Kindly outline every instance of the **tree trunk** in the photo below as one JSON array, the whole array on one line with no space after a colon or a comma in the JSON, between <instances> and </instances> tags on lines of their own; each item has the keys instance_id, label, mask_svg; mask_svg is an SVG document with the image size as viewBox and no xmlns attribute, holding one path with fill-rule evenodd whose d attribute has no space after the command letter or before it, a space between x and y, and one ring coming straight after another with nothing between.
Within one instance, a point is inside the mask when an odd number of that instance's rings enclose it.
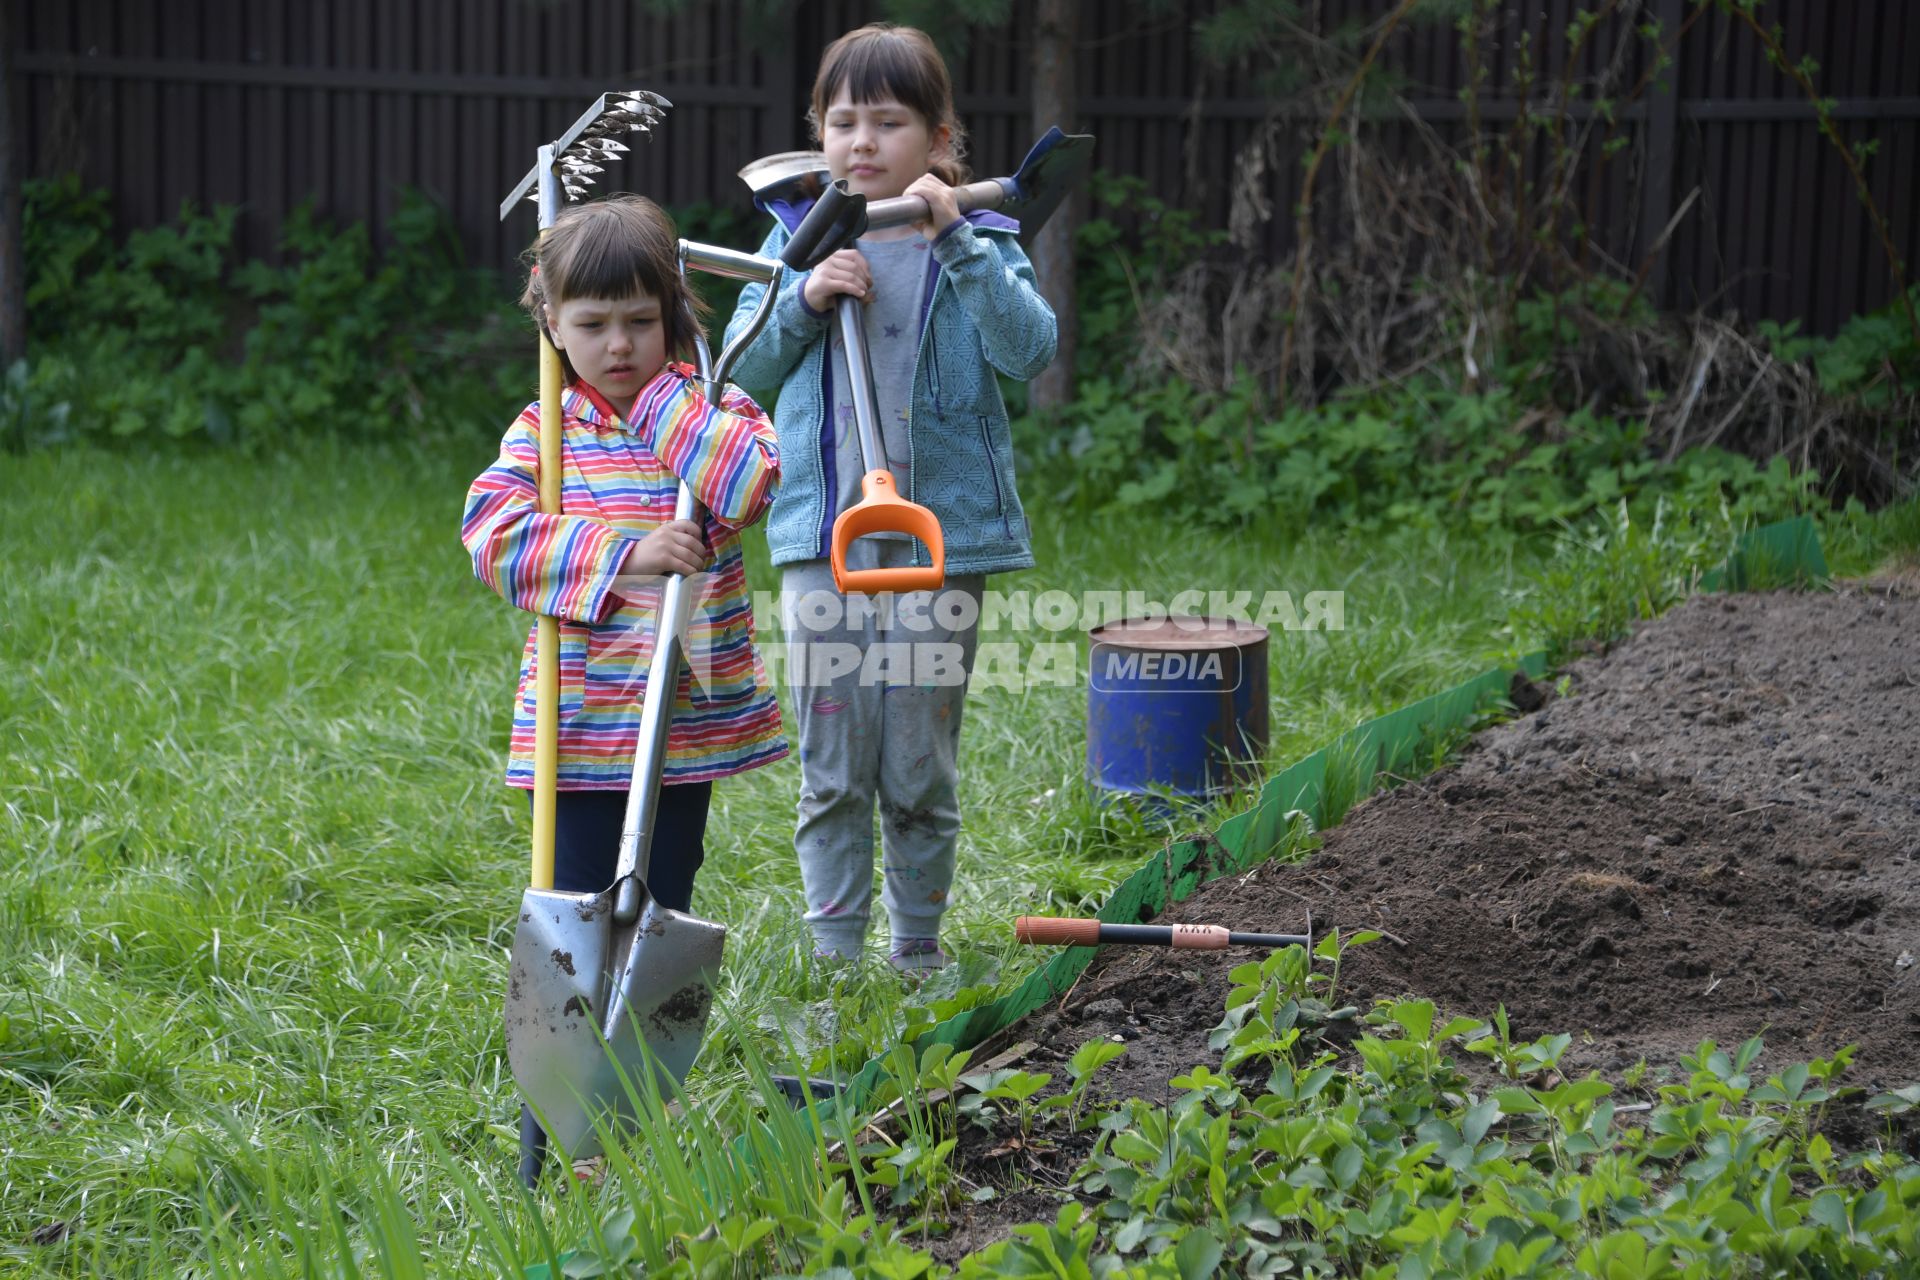
<instances>
[{"instance_id":1,"label":"tree trunk","mask_svg":"<svg viewBox=\"0 0 1920 1280\"><path fill-rule=\"evenodd\" d=\"M21 155L14 147L12 103L14 89L11 52L13 36L8 16L10 5L0 0L0 372L25 356L26 342L21 243Z\"/></svg>"},{"instance_id":2,"label":"tree trunk","mask_svg":"<svg viewBox=\"0 0 1920 1280\"><path fill-rule=\"evenodd\" d=\"M1054 309L1058 320L1059 345L1056 360L1029 385L1030 408L1042 410L1061 405L1072 398L1078 331L1073 269L1073 246L1079 219L1080 198L1077 192L1060 205L1032 243L1031 249L1040 291ZM1032 51L1030 96L1034 137L1056 124L1071 133L1075 119L1077 93L1074 52L1077 35L1079 0L1038 0Z\"/></svg>"}]
</instances>

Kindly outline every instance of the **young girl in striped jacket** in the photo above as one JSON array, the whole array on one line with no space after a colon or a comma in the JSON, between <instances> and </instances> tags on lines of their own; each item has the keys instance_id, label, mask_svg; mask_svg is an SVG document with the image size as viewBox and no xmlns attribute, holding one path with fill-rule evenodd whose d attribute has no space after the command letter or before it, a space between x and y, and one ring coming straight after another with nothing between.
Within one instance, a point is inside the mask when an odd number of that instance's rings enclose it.
<instances>
[{"instance_id":1,"label":"young girl in striped jacket","mask_svg":"<svg viewBox=\"0 0 1920 1280\"><path fill-rule=\"evenodd\" d=\"M656 204L629 195L570 208L541 240L523 301L560 351L565 366L562 514L537 511L539 404L529 405L505 433L498 459L472 482L461 532L479 578L515 607L559 618L560 722L554 889L598 893L613 880L656 625L662 574L698 574L685 664L675 691L648 886L661 905L689 911L694 876L700 865L712 781L786 756L778 706L754 643L739 532L763 514L778 474L772 427L754 402L730 388L717 408L704 399L687 364L704 309L678 273L676 230ZM519 789L533 787L534 639L530 633L521 664L506 781ZM690 484L706 513L703 523L672 520L680 480Z\"/></svg>"}]
</instances>

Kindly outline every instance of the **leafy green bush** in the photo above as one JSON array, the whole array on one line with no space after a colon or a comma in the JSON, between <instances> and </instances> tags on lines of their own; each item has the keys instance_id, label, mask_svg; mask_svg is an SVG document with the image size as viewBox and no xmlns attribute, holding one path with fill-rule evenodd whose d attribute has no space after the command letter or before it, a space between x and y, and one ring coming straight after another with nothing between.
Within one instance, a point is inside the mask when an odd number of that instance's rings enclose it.
<instances>
[{"instance_id":1,"label":"leafy green bush","mask_svg":"<svg viewBox=\"0 0 1920 1280\"><path fill-rule=\"evenodd\" d=\"M1555 292L1502 278L1481 278L1479 303L1425 277L1410 285L1410 307L1429 315L1435 356L1390 379L1347 380L1330 368L1312 395L1277 401L1270 373L1237 364L1230 374L1208 362L1227 350L1263 359L1256 349L1214 340L1229 321L1202 306L1214 294L1193 292L1193 282L1244 250L1128 179L1100 178L1093 184L1096 214L1079 232L1077 278L1082 337L1075 401L1047 415L1021 415L1014 426L1026 493L1088 514L1149 512L1158 518L1225 527L1254 521L1296 531L1319 519L1364 532L1401 523L1540 531L1589 522L1625 498L1643 515L1659 500L1723 513L1742 526L1812 509L1822 478L1787 435L1768 448L1691 447L1659 416L1674 380L1701 376L1675 318L1660 315L1630 281L1582 276ZM1760 326L1777 362L1807 361L1818 372L1819 392L1861 409L1866 418L1838 432L1898 466L1903 455L1899 431L1874 433L1920 378L1920 354L1895 307L1855 319L1832 341ZM1761 384L1741 370L1728 422ZM1232 323L1271 326L1274 317L1243 308ZM1208 336L1206 352L1179 351L1180 334ZM1693 438L1708 439L1726 407L1717 403ZM1491 308L1505 317L1495 337L1483 325ZM1853 465L1844 450L1819 464ZM1638 382L1606 372L1624 362Z\"/></svg>"},{"instance_id":2,"label":"leafy green bush","mask_svg":"<svg viewBox=\"0 0 1920 1280\"><path fill-rule=\"evenodd\" d=\"M1047 1094L1048 1076L1009 1069L969 1072L970 1055L937 1043L918 1056L905 1038L884 1053L883 1085L865 1105L888 1103L892 1121L863 1127L858 1116L773 1110L747 1126L763 1171L754 1179L717 1124L697 1108L682 1122L651 1105L646 1140L617 1149L611 1214L545 1273L571 1276L752 1274L918 1278L1309 1276L1404 1277L1907 1276L1920 1238L1920 1168L1887 1141L1840 1152L1822 1131L1831 1109L1855 1091L1843 1083L1853 1050L1768 1071L1759 1037L1725 1049L1708 1040L1658 1077L1642 1062L1615 1082L1567 1069L1568 1033L1516 1040L1503 1008L1489 1020L1447 1016L1426 998L1380 1000L1366 1012L1340 998L1343 955L1380 937L1366 930L1276 952L1234 968L1223 1018L1208 1040L1222 1066L1198 1066L1169 1080L1172 1099L1083 1105L1087 1081L1124 1046L1096 1039L1072 1055L1066 1092ZM998 1178L974 1186L954 1167L961 1122L969 1117L1022 1146L1071 1132L1096 1134L1052 1221L1012 1227L1011 1237L942 1267L925 1246L970 1200L987 1201L1004 1188ZM1920 1104L1920 1085L1867 1098L1864 1113L1898 1124ZM1459 1066L1464 1054L1484 1059L1499 1078L1476 1085ZM676 1141L665 1124L691 1124L695 1131ZM1016 1171L1013 1188L1040 1190Z\"/></svg>"},{"instance_id":3,"label":"leafy green bush","mask_svg":"<svg viewBox=\"0 0 1920 1280\"><path fill-rule=\"evenodd\" d=\"M532 333L513 303L518 283L469 266L449 218L418 193L408 191L385 228L386 250L377 253L367 226L334 227L305 204L288 215L278 232L279 263L234 261L235 209L183 210L171 225L131 233L117 246L107 196L70 177L27 184L23 224L32 347L27 364L8 379L3 439L13 449L77 436L182 440L259 447L292 432L372 438L427 429L494 432L537 390ZM672 210L682 235L735 248L755 248L766 220L750 209L700 204ZM698 274L696 284L713 309L716 332L732 309L740 283Z\"/></svg>"},{"instance_id":4,"label":"leafy green bush","mask_svg":"<svg viewBox=\"0 0 1920 1280\"><path fill-rule=\"evenodd\" d=\"M1882 310L1851 318L1832 339L1800 334L1798 320L1783 325L1764 320L1755 327L1781 361L1811 360L1822 390L1834 396L1857 396L1873 407L1891 406L1900 389L1920 386L1920 348L1898 307L1890 305ZM1920 307L1920 285L1908 291L1913 306Z\"/></svg>"},{"instance_id":5,"label":"leafy green bush","mask_svg":"<svg viewBox=\"0 0 1920 1280\"><path fill-rule=\"evenodd\" d=\"M0 446L11 452L22 453L38 444L54 444L70 438L67 423L70 406L64 402L47 403L34 385L32 368L25 358L14 362L6 371L0 383Z\"/></svg>"},{"instance_id":6,"label":"leafy green bush","mask_svg":"<svg viewBox=\"0 0 1920 1280\"><path fill-rule=\"evenodd\" d=\"M366 227L333 228L303 206L290 215L280 230L281 264L233 261L234 208L184 209L173 224L132 233L116 248L105 198L70 177L26 186L24 228L31 349L20 396L42 405L66 405L65 426L74 436L162 438L260 446L290 432L328 432L350 437L381 437L433 426L497 429L535 381L524 328L497 278L467 265L447 217L414 192L406 193L386 229L390 248L376 256ZM22 443L47 437L28 423Z\"/></svg>"},{"instance_id":7,"label":"leafy green bush","mask_svg":"<svg viewBox=\"0 0 1920 1280\"><path fill-rule=\"evenodd\" d=\"M1382 1005L1355 1046L1361 1062L1345 1072L1332 1067L1336 1056L1290 1034L1272 1042L1274 1070L1263 1091L1199 1068L1171 1083L1184 1093L1170 1108L1136 1100L1110 1115L1078 1182L1084 1192L1103 1197L1091 1230L1076 1232L1064 1254L1132 1265L1106 1274L1153 1275L1156 1256L1191 1254L1236 1275L1319 1274L1426 1276L1895 1275L1914 1254L1920 1168L1894 1154L1839 1158L1816 1127L1850 1055L1793 1066L1759 1081L1757 1037L1730 1054L1708 1041L1684 1062L1685 1080L1662 1087L1650 1108L1620 1106L1613 1086L1596 1078L1567 1082L1540 1069L1477 1100L1443 1051L1456 1038L1472 1053L1500 1053L1511 1047L1491 1027L1464 1018L1441 1025L1430 1001L1406 1000ZM966 1262L962 1275L1025 1274L1001 1268L1028 1253L1043 1234L1022 1228L1019 1239ZM1530 1066L1552 1065L1572 1039L1556 1035L1522 1048ZM1250 964L1234 980L1259 985L1263 976Z\"/></svg>"},{"instance_id":8,"label":"leafy green bush","mask_svg":"<svg viewBox=\"0 0 1920 1280\"><path fill-rule=\"evenodd\" d=\"M1121 379L1097 376L1082 383L1078 399L1054 419L1023 418L1017 425L1025 485L1047 500L1091 511L1146 510L1167 518L1217 525L1257 522L1297 529L1325 520L1363 532L1400 524L1541 530L1584 520L1625 498L1639 504L1661 497L1730 514L1739 523L1757 523L1797 513L1807 505L1818 478L1776 459L1762 468L1746 457L1714 449L1694 449L1665 467L1645 454L1640 423L1580 409L1566 415L1525 401L1523 390L1506 384L1469 394L1428 379L1343 394L1316 406L1296 406L1270 416L1254 383L1241 378L1225 396L1209 397L1174 379L1131 387Z\"/></svg>"}]
</instances>

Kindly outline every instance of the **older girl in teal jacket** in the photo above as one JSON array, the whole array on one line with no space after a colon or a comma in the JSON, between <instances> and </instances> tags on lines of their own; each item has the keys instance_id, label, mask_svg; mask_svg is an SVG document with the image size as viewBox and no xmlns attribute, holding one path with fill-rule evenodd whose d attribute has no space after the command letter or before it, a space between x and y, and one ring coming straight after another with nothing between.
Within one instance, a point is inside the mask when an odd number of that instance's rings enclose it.
<instances>
[{"instance_id":1,"label":"older girl in teal jacket","mask_svg":"<svg viewBox=\"0 0 1920 1280\"><path fill-rule=\"evenodd\" d=\"M774 420L782 471L766 526L774 564L782 567L787 613L787 672L801 748L803 781L796 835L815 953L832 959L854 956L865 938L871 905L874 807L878 799L883 831L883 898L891 924L890 961L905 972L941 967L939 922L950 900L960 819L957 798L958 735L986 574L1033 566L1028 524L1017 492L1008 418L995 373L1030 380L1055 356L1056 325L1009 219L987 212L959 215L951 187L966 176L947 68L923 32L880 24L849 33L828 48L815 81L811 115L833 176L873 201L910 193L927 199L929 220L894 234L876 232L783 286L768 328L737 364L735 381L764 400L777 393ZM862 298L884 441L899 492L937 515L944 534L947 578L943 593L909 593L880 614L835 592L827 561L834 518L859 496L860 462L832 311L839 293ZM870 537L854 542L848 560L854 570L922 563L917 542ZM759 252L776 256L808 205L767 205L777 221ZM728 329L730 339L755 311L765 286L748 285Z\"/></svg>"}]
</instances>

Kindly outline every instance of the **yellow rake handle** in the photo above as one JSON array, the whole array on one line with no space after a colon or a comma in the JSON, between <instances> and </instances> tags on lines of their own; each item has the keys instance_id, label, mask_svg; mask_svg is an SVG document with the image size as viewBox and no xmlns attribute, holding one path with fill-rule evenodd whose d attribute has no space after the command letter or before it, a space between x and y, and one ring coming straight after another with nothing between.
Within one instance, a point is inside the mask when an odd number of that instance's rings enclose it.
<instances>
[{"instance_id":1,"label":"yellow rake handle","mask_svg":"<svg viewBox=\"0 0 1920 1280\"><path fill-rule=\"evenodd\" d=\"M558 726L559 716L558 619L543 614L538 617L536 644L536 709L530 886L536 889L552 889L554 877ZM543 330L540 335L540 433L537 507L541 514L558 515L562 508L561 392L562 367L559 355Z\"/></svg>"}]
</instances>

